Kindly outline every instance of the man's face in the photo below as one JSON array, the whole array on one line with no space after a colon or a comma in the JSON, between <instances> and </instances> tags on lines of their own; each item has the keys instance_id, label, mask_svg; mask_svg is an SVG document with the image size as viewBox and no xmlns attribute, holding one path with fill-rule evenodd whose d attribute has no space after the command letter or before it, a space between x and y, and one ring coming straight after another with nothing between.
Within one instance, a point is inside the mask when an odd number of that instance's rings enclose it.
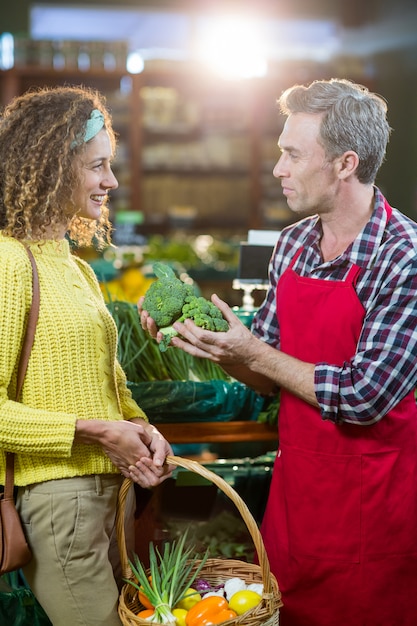
<instances>
[{"instance_id":1,"label":"man's face","mask_svg":"<svg viewBox=\"0 0 417 626\"><path fill-rule=\"evenodd\" d=\"M289 207L293 212L305 215L310 215L331 211L335 197L338 180L332 163L327 158L323 147L319 142L319 130L322 117L320 114L295 113L290 115L287 119L278 143L282 154L274 168L273 175L281 180L281 185Z\"/></svg>"}]
</instances>

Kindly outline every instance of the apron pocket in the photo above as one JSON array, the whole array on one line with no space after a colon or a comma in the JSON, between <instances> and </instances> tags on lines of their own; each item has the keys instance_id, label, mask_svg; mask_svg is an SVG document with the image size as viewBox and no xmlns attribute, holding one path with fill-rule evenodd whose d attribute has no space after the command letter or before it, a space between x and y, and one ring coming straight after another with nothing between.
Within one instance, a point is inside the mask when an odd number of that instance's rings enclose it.
<instances>
[{"instance_id":1,"label":"apron pocket","mask_svg":"<svg viewBox=\"0 0 417 626\"><path fill-rule=\"evenodd\" d=\"M361 455L332 455L303 450L292 447L282 446L279 461L282 465L283 486L287 515L290 553L296 556L304 556L320 559L332 559L355 563L360 561L361 500Z\"/></svg>"},{"instance_id":2,"label":"apron pocket","mask_svg":"<svg viewBox=\"0 0 417 626\"><path fill-rule=\"evenodd\" d=\"M365 551L365 558L370 559L378 559L382 557L417 553L417 470L414 455L408 454L403 450L391 450L378 453L364 454L362 458L362 480L363 484L362 521Z\"/></svg>"}]
</instances>

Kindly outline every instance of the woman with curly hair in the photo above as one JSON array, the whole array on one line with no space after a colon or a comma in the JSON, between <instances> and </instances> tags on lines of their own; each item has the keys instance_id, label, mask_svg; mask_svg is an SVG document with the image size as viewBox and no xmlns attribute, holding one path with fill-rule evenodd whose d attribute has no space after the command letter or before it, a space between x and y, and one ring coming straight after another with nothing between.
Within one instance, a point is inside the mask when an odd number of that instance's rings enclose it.
<instances>
[{"instance_id":1,"label":"woman with curly hair","mask_svg":"<svg viewBox=\"0 0 417 626\"><path fill-rule=\"evenodd\" d=\"M54 626L121 626L117 611L118 589L109 553L114 528L117 494L124 476L144 487L153 487L170 475L171 468L164 463L171 448L132 398L116 355L117 331L91 267L71 251L70 243L103 247L110 243L111 228L107 205L108 193L118 185L111 168L115 147L115 136L103 95L82 87L57 87L29 92L13 100L0 116L0 483L4 480L6 452L14 452L17 504L33 556L23 572ZM39 274L40 312L34 341L19 403L15 399L17 365L32 298L32 269L25 247L33 253Z\"/></svg>"}]
</instances>

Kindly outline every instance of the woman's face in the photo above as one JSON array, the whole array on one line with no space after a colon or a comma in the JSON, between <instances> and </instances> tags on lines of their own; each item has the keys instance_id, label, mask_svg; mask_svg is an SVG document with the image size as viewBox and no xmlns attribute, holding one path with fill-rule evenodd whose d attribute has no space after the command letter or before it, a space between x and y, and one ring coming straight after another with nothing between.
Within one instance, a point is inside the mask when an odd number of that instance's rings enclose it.
<instances>
[{"instance_id":1,"label":"woman's face","mask_svg":"<svg viewBox=\"0 0 417 626\"><path fill-rule=\"evenodd\" d=\"M110 139L106 130L102 129L94 138L87 142L85 150L80 156L81 168L81 181L78 189L74 191L73 200L77 209L77 215L80 217L93 220L99 219L101 214L101 208L107 199L107 191L118 188L118 182L113 173L111 167L111 163L113 155Z\"/></svg>"}]
</instances>

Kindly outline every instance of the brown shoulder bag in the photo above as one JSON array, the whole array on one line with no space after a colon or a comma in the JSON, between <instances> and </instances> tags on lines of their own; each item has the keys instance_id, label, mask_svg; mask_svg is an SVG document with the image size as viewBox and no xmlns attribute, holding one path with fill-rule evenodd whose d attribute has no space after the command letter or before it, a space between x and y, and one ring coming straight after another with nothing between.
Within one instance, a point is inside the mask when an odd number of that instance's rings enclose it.
<instances>
[{"instance_id":1,"label":"brown shoulder bag","mask_svg":"<svg viewBox=\"0 0 417 626\"><path fill-rule=\"evenodd\" d=\"M29 562L32 556L31 551L27 543L20 518L14 502L14 453L6 452L6 467L4 493L0 493L0 575L16 570ZM19 400L31 350L33 344L39 312L39 304L40 300L38 275L35 261L32 253L27 246L26 248L32 267L32 281L33 297L20 357L17 376L16 393L15 400Z\"/></svg>"}]
</instances>

